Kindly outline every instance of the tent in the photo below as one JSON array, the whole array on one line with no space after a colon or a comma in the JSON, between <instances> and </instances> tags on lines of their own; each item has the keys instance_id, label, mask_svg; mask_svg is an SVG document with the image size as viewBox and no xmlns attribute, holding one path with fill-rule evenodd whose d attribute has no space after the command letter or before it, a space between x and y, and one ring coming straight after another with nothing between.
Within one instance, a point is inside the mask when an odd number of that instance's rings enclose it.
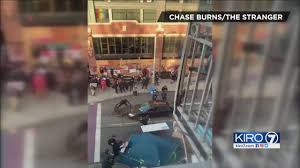
<instances>
[{"instance_id":1,"label":"tent","mask_svg":"<svg viewBox=\"0 0 300 168\"><path fill-rule=\"evenodd\" d=\"M178 160L179 151L180 144L174 139L164 138L154 135L150 133L143 133L139 134L135 134L130 137L128 144L124 152L120 154L118 158L118 162L126 165L132 167L138 167L142 166L149 167L156 167L170 164Z\"/></svg>"}]
</instances>

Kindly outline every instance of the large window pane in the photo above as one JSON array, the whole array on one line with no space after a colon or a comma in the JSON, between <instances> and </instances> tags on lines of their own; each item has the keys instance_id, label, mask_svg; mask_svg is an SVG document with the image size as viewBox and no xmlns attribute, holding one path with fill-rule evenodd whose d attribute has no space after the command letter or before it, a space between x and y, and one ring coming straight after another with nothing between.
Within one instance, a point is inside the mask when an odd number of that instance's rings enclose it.
<instances>
[{"instance_id":1,"label":"large window pane","mask_svg":"<svg viewBox=\"0 0 300 168\"><path fill-rule=\"evenodd\" d=\"M96 58L101 60L102 56L106 56L104 58L112 59L127 58L140 58L138 57L144 58L153 56L154 48L154 38L152 37L121 37L123 38L117 37L110 37L108 38L105 37L101 38L93 38L93 42L95 54L99 56ZM112 57L109 56L112 55Z\"/></svg>"},{"instance_id":2,"label":"large window pane","mask_svg":"<svg viewBox=\"0 0 300 168\"><path fill-rule=\"evenodd\" d=\"M141 53L141 38L139 37L135 37L135 53Z\"/></svg>"},{"instance_id":3,"label":"large window pane","mask_svg":"<svg viewBox=\"0 0 300 168\"><path fill-rule=\"evenodd\" d=\"M135 20L140 21L140 10L138 9L113 9L112 12L112 19L115 20Z\"/></svg>"},{"instance_id":4,"label":"large window pane","mask_svg":"<svg viewBox=\"0 0 300 168\"><path fill-rule=\"evenodd\" d=\"M148 49L148 53L154 53L154 38L152 37L147 38L148 40L148 45L147 43L148 47L147 46Z\"/></svg>"},{"instance_id":5,"label":"large window pane","mask_svg":"<svg viewBox=\"0 0 300 168\"><path fill-rule=\"evenodd\" d=\"M112 19L115 20L126 20L126 10L118 9L112 9Z\"/></svg>"},{"instance_id":6,"label":"large window pane","mask_svg":"<svg viewBox=\"0 0 300 168\"><path fill-rule=\"evenodd\" d=\"M100 40L99 38L93 38L93 45L95 54L101 54Z\"/></svg>"},{"instance_id":7,"label":"large window pane","mask_svg":"<svg viewBox=\"0 0 300 168\"><path fill-rule=\"evenodd\" d=\"M115 38L108 38L109 48L109 54L116 54L115 42Z\"/></svg>"},{"instance_id":8,"label":"large window pane","mask_svg":"<svg viewBox=\"0 0 300 168\"><path fill-rule=\"evenodd\" d=\"M138 9L128 9L127 12L127 20L135 20L140 21L140 10Z\"/></svg>"},{"instance_id":9,"label":"large window pane","mask_svg":"<svg viewBox=\"0 0 300 168\"><path fill-rule=\"evenodd\" d=\"M131 54L135 53L134 40L134 39L135 38L131 37L130 36L128 45L129 47L129 53Z\"/></svg>"},{"instance_id":10,"label":"large window pane","mask_svg":"<svg viewBox=\"0 0 300 168\"><path fill-rule=\"evenodd\" d=\"M55 0L54 1L55 11L62 12L67 10L67 1Z\"/></svg>"},{"instance_id":11,"label":"large window pane","mask_svg":"<svg viewBox=\"0 0 300 168\"><path fill-rule=\"evenodd\" d=\"M143 20L145 23L149 23L156 22L156 10L148 9L144 9L143 12L144 10L143 19Z\"/></svg>"},{"instance_id":12,"label":"large window pane","mask_svg":"<svg viewBox=\"0 0 300 168\"><path fill-rule=\"evenodd\" d=\"M108 54L108 45L107 38L101 38L102 54L103 53L104 54Z\"/></svg>"},{"instance_id":13,"label":"large window pane","mask_svg":"<svg viewBox=\"0 0 300 168\"><path fill-rule=\"evenodd\" d=\"M128 53L128 40L129 42L128 37L124 37L126 38L122 38L122 53L125 53L123 54Z\"/></svg>"},{"instance_id":14,"label":"large window pane","mask_svg":"<svg viewBox=\"0 0 300 168\"><path fill-rule=\"evenodd\" d=\"M175 57L173 56L178 57L180 56L180 52L183 46L184 38L182 37L164 37L163 51L164 55L163 57L168 57L170 56Z\"/></svg>"},{"instance_id":15,"label":"large window pane","mask_svg":"<svg viewBox=\"0 0 300 168\"><path fill-rule=\"evenodd\" d=\"M146 53L147 49L146 51L147 47L146 42L147 42L145 37L141 37L141 53Z\"/></svg>"},{"instance_id":16,"label":"large window pane","mask_svg":"<svg viewBox=\"0 0 300 168\"><path fill-rule=\"evenodd\" d=\"M115 38L116 42L116 52L117 54L121 54L122 52L121 38Z\"/></svg>"}]
</instances>

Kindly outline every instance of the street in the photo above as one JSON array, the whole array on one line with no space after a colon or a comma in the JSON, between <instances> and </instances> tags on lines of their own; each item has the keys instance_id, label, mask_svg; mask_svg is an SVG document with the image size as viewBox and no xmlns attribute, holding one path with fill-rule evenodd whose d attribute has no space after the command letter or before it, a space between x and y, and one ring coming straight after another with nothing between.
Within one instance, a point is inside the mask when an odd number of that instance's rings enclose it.
<instances>
[{"instance_id":1,"label":"street","mask_svg":"<svg viewBox=\"0 0 300 168\"><path fill-rule=\"evenodd\" d=\"M89 130L88 134L89 150L88 149L89 164L97 163L101 161L101 153L106 149L111 149L107 142L110 137L114 135L119 139L125 141L129 138L132 134L141 132L140 126L142 125L138 120L131 119L126 116L120 116L113 113L115 104L121 100L125 98L129 100L133 105L143 103L151 100L151 95L148 93L143 93L136 96L128 96L120 97L91 104L89 106L88 122L89 124L88 130ZM149 122L152 123L163 122L167 122L171 127L173 119L170 115L170 117L165 117L151 118ZM171 106L173 105L174 97L174 91L168 93L168 100Z\"/></svg>"},{"instance_id":2,"label":"street","mask_svg":"<svg viewBox=\"0 0 300 168\"><path fill-rule=\"evenodd\" d=\"M86 114L79 114L45 122L43 123L32 125L30 127L4 130L1 134L2 144L6 148L2 151L7 153L6 157L2 159L2 166L6 167L23 168L51 168L55 167L76 168L82 168L86 167L86 160L80 160L77 153L73 153L68 152L66 145L67 145L67 136L72 132L74 132L81 122L86 121Z\"/></svg>"}]
</instances>

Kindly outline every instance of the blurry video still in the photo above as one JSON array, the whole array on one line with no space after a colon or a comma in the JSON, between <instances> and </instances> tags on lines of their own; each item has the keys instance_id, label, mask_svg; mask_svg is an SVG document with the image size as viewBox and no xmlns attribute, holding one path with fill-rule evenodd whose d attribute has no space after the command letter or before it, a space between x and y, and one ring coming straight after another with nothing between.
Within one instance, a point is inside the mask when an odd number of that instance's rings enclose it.
<instances>
[{"instance_id":1,"label":"blurry video still","mask_svg":"<svg viewBox=\"0 0 300 168\"><path fill-rule=\"evenodd\" d=\"M87 5L86 0L1 0L1 106L1 168L47 168L60 167L73 168L86 167L87 147L87 85L88 87L86 58L87 52L87 28L86 9Z\"/></svg>"},{"instance_id":2,"label":"blurry video still","mask_svg":"<svg viewBox=\"0 0 300 168\"><path fill-rule=\"evenodd\" d=\"M291 168L299 167L299 52L299 2L292 0L287 1L275 0L131 0L1 0L1 168L50 168L54 167L79 168L131 168L140 167L201 168ZM175 22L159 21L160 16L167 11L192 12L213 12L222 11L257 12L266 11L271 12L286 11L290 12L287 22L206 22L197 21Z\"/></svg>"}]
</instances>

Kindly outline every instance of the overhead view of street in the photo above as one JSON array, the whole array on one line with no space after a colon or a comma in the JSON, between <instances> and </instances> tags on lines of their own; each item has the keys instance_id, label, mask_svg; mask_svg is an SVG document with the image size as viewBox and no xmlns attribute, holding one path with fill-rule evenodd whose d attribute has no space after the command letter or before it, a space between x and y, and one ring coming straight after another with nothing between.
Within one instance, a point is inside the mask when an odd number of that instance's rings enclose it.
<instances>
[{"instance_id":1,"label":"overhead view of street","mask_svg":"<svg viewBox=\"0 0 300 168\"><path fill-rule=\"evenodd\" d=\"M130 102L137 104L142 104L151 100L151 95L148 93L143 93L136 96L132 96L134 95L120 97L109 100L105 100L100 102L96 102L89 105L89 136L88 134L89 142L89 162L99 162L101 157L98 157L104 153L104 149L110 149L110 146L108 144L108 140L114 135L119 139L123 141L127 141L132 134L143 132L142 131L140 126L144 125L139 121L140 118L131 119L127 114L125 115L115 114L114 109L115 105L121 101L122 99L126 99ZM149 124L152 123L156 123L167 122L170 127L173 121L171 112L169 115L155 118L150 118ZM168 92L168 98L171 105L173 102L174 92ZM101 140L97 139L97 133L101 133L100 139Z\"/></svg>"},{"instance_id":2,"label":"overhead view of street","mask_svg":"<svg viewBox=\"0 0 300 168\"><path fill-rule=\"evenodd\" d=\"M242 0L219 1L215 0L0 0L0 64L1 118L0 127L1 157L0 168L9 168L169 168L299 168L299 104L300 100L299 75L299 1L261 0L252 1ZM277 20L272 16L283 16ZM260 20L257 16L264 16Z\"/></svg>"}]
</instances>

